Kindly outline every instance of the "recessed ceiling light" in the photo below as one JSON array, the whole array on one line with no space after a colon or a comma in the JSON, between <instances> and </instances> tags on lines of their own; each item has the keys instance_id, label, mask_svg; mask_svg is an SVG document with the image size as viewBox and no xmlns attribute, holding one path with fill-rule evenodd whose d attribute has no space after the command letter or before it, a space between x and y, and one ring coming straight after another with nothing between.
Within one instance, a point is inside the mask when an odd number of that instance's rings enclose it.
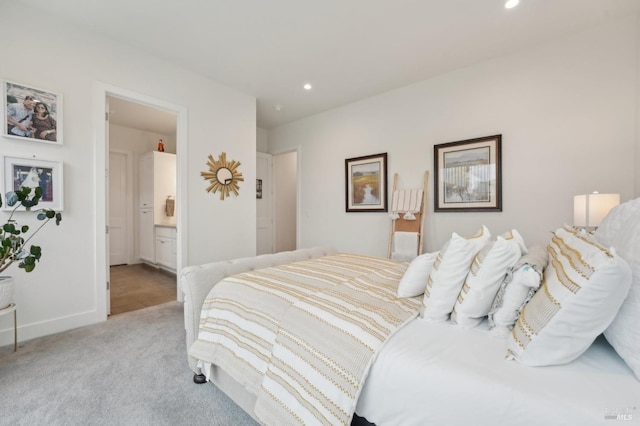
<instances>
[{"instance_id":1,"label":"recessed ceiling light","mask_svg":"<svg viewBox=\"0 0 640 426\"><path fill-rule=\"evenodd\" d=\"M519 4L519 0L507 0L504 7L508 9L510 9L515 7Z\"/></svg>"},{"instance_id":2,"label":"recessed ceiling light","mask_svg":"<svg viewBox=\"0 0 640 426\"><path fill-rule=\"evenodd\" d=\"M306 90L310 90L312 89L312 85L308 83L304 84L303 88Z\"/></svg>"}]
</instances>

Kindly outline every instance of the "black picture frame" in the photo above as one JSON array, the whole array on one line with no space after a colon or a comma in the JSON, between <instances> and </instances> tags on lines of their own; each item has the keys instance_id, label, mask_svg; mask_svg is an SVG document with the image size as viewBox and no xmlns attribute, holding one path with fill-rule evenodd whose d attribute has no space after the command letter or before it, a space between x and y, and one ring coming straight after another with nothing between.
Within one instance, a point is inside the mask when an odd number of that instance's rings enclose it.
<instances>
[{"instance_id":1,"label":"black picture frame","mask_svg":"<svg viewBox=\"0 0 640 426\"><path fill-rule=\"evenodd\" d=\"M502 134L434 145L434 212L502 212L502 148Z\"/></svg>"},{"instance_id":2,"label":"black picture frame","mask_svg":"<svg viewBox=\"0 0 640 426\"><path fill-rule=\"evenodd\" d=\"M388 212L387 167L387 153L381 153L366 156L351 158L345 160L345 194L346 212Z\"/></svg>"}]
</instances>

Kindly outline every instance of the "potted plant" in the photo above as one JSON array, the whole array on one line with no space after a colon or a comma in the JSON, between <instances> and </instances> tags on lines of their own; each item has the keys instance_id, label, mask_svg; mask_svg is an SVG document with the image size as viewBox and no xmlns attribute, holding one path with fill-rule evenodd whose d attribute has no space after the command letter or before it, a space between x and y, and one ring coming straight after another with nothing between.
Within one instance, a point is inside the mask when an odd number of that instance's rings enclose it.
<instances>
[{"instance_id":1,"label":"potted plant","mask_svg":"<svg viewBox=\"0 0 640 426\"><path fill-rule=\"evenodd\" d=\"M42 197L42 188L38 187L34 189L23 186L20 190L6 193L6 206L13 207L8 218L0 230L0 310L7 307L13 302L14 278L9 276L2 276L2 272L17 261L19 268L29 272L33 271L42 254L41 247L34 245L26 246L31 240L50 220L55 219L55 224L59 225L62 218L62 214L51 209L45 209L31 210L37 206ZM43 222L29 234L30 229L29 225L19 225L13 215L20 206L36 214L36 218ZM0 195L0 208L4 205Z\"/></svg>"}]
</instances>

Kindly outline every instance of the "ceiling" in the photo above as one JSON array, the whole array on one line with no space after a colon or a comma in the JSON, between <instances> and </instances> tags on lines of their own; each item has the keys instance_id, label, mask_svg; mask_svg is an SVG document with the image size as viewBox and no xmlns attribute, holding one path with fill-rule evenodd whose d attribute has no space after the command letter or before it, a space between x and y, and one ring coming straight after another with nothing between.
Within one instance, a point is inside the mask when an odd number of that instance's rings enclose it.
<instances>
[{"instance_id":1,"label":"ceiling","mask_svg":"<svg viewBox=\"0 0 640 426\"><path fill-rule=\"evenodd\" d=\"M503 0L131 0L15 0L25 3L66 20L69 24L145 51L257 98L257 126L267 129L495 57L507 55L581 29L613 17L637 13L640 9L640 0L524 0L514 9L505 9ZM311 83L312 90L303 90L303 83Z\"/></svg>"},{"instance_id":2,"label":"ceiling","mask_svg":"<svg viewBox=\"0 0 640 426\"><path fill-rule=\"evenodd\" d=\"M175 136L177 127L177 118L176 114L150 107L145 105L132 102L115 97L109 96L109 123L118 125L164 135Z\"/></svg>"}]
</instances>

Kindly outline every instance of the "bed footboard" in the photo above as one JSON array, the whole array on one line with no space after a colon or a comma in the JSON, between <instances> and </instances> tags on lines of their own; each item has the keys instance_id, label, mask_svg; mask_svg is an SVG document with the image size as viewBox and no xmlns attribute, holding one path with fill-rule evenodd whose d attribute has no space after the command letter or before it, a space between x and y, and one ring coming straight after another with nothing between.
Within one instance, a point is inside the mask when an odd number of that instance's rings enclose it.
<instances>
[{"instance_id":1,"label":"bed footboard","mask_svg":"<svg viewBox=\"0 0 640 426\"><path fill-rule=\"evenodd\" d=\"M219 281L228 276L248 271L324 256L337 253L336 248L329 246L318 247L277 253L210 263L183 268L179 276L180 288L184 295L184 317L186 333L186 341L187 351L195 340L198 330L202 305L208 293ZM188 355L188 362L191 369L197 373L196 360Z\"/></svg>"}]
</instances>

